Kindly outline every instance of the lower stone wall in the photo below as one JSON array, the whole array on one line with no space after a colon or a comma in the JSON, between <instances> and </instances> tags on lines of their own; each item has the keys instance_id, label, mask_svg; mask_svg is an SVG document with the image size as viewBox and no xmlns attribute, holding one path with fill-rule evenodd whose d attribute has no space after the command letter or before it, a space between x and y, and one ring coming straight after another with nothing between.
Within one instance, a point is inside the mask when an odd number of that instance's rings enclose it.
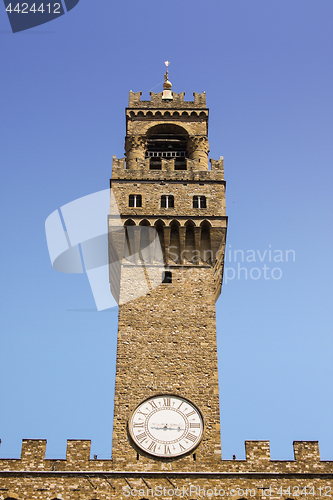
<instances>
[{"instance_id":1,"label":"lower stone wall","mask_svg":"<svg viewBox=\"0 0 333 500\"><path fill-rule=\"evenodd\" d=\"M188 471L177 471L177 460L160 462L160 470L156 472L148 472L140 468L140 460L137 464L137 470L126 470L126 463L123 470L114 470L112 460L90 459L90 441L68 441L66 460L45 459L46 440L23 440L21 459L0 459L0 500L12 499L21 500L96 500L137 498L137 500L155 498L165 500L172 498L181 498L193 500L201 498L213 498L233 500L254 498L260 500L271 498L275 500L304 499L329 500L333 495L333 461L320 461L318 442L294 442L295 461L275 461L270 459L269 441L249 441L245 442L246 460L221 460L209 470L197 461L193 461Z\"/></svg>"},{"instance_id":2,"label":"lower stone wall","mask_svg":"<svg viewBox=\"0 0 333 500\"><path fill-rule=\"evenodd\" d=\"M302 498L320 499L331 498L333 485L332 475L294 474L244 474L216 474L198 476L197 474L190 475L167 472L156 475L140 473L140 475L131 474L115 475L111 473L102 473L62 474L28 475L23 473L19 475L2 475L1 480L0 498L4 500L11 498L15 499L44 500L71 500L97 500L137 498L138 499L160 498L164 500L177 498L192 499L207 498L236 500L241 499L252 499L261 500L269 498L276 500Z\"/></svg>"}]
</instances>

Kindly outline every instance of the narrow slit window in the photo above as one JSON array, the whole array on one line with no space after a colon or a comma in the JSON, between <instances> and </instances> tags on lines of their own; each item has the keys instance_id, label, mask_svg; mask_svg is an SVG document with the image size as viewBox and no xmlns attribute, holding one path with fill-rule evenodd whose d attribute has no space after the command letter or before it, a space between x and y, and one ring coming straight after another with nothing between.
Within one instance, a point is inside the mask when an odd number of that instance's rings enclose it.
<instances>
[{"instance_id":1,"label":"narrow slit window","mask_svg":"<svg viewBox=\"0 0 333 500\"><path fill-rule=\"evenodd\" d=\"M142 207L142 195L138 194L133 194L129 195L129 207Z\"/></svg>"}]
</instances>

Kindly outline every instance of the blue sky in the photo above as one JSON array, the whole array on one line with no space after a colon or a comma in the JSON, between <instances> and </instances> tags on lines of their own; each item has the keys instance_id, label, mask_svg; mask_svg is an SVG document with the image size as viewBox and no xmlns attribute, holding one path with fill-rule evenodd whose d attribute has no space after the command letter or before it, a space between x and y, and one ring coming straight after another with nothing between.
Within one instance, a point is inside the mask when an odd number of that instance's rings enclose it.
<instances>
[{"instance_id":1,"label":"blue sky","mask_svg":"<svg viewBox=\"0 0 333 500\"><path fill-rule=\"evenodd\" d=\"M332 227L332 171L333 5L331 0L299 0L137 1L81 0L73 10L50 24L12 35L4 7L0 8L1 112L1 300L0 457L19 457L22 438L47 438L47 457L64 458L67 439L92 439L92 453L107 459L111 453L117 314L116 308L97 313L86 275L59 274L52 269L46 244L44 222L53 211L80 197L108 188L113 154L122 157L125 131L124 109L128 103L128 90L141 91L149 98L149 89L161 90L165 60L170 60L169 75L175 92L186 91L186 99L192 99L192 92L206 91L210 112L209 139L212 159L224 155L229 223L227 245L232 257L226 261L229 276L217 305L222 448L223 458L244 458L244 439L270 439L272 459L292 459L292 440L319 440L322 459L333 459ZM276 251L294 250L295 261L269 262L269 250ZM233 250L256 251L256 262L235 262ZM270 267L265 279L261 267ZM241 271L238 279L238 263L248 271Z\"/></svg>"}]
</instances>

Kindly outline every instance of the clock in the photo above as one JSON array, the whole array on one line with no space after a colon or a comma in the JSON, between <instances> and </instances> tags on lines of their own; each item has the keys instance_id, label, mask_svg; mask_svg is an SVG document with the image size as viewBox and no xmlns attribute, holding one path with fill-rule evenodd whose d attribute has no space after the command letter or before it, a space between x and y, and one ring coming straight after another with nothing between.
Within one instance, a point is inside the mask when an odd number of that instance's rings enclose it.
<instances>
[{"instance_id":1,"label":"clock","mask_svg":"<svg viewBox=\"0 0 333 500\"><path fill-rule=\"evenodd\" d=\"M187 399L177 396L169 394L163 394L149 398L138 405L131 415L128 423L129 433L135 445L145 452L156 457L171 458L186 454L195 449L201 441L203 435L204 425L203 417L197 407Z\"/></svg>"}]
</instances>

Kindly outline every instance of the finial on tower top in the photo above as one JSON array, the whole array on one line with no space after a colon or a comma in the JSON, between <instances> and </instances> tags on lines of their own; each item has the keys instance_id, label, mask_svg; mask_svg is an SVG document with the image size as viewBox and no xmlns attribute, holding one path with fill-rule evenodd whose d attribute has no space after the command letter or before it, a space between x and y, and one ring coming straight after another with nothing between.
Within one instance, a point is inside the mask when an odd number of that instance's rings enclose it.
<instances>
[{"instance_id":1,"label":"finial on tower top","mask_svg":"<svg viewBox=\"0 0 333 500\"><path fill-rule=\"evenodd\" d=\"M172 84L168 79L168 67L170 63L169 61L165 61L165 64L167 69L165 74L164 75L165 80L163 86L164 91L163 89L162 99L168 99L172 100L173 99L172 90L171 92Z\"/></svg>"},{"instance_id":2,"label":"finial on tower top","mask_svg":"<svg viewBox=\"0 0 333 500\"><path fill-rule=\"evenodd\" d=\"M164 76L165 80L163 86L164 89L167 90L171 90L172 86L171 82L168 79L168 67L170 63L169 61L165 61L166 68L167 68L166 72Z\"/></svg>"}]
</instances>

